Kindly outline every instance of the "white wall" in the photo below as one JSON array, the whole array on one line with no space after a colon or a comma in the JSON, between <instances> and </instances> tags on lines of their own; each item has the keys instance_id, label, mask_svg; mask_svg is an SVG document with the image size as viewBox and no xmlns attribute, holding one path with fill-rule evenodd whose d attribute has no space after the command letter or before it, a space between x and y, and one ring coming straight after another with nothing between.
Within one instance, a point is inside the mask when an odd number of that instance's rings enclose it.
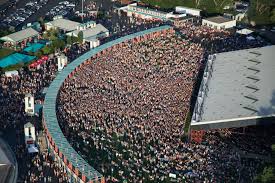
<instances>
[{"instance_id":1,"label":"white wall","mask_svg":"<svg viewBox=\"0 0 275 183\"><path fill-rule=\"evenodd\" d=\"M179 13L184 13L195 16L200 16L200 14L201 10L197 9L189 8L188 7L176 6L175 11Z\"/></svg>"},{"instance_id":2,"label":"white wall","mask_svg":"<svg viewBox=\"0 0 275 183\"><path fill-rule=\"evenodd\" d=\"M202 21L202 25L205 26L206 26L216 29L220 30L221 29L225 29L232 28L236 26L236 20L234 20L227 22L218 24L218 23L213 22L203 19Z\"/></svg>"},{"instance_id":3,"label":"white wall","mask_svg":"<svg viewBox=\"0 0 275 183\"><path fill-rule=\"evenodd\" d=\"M30 95L26 95L25 98L25 112L31 115L34 115L34 97Z\"/></svg>"},{"instance_id":4,"label":"white wall","mask_svg":"<svg viewBox=\"0 0 275 183\"><path fill-rule=\"evenodd\" d=\"M67 57L64 55L59 56L57 57L58 61L58 71L61 71L64 67L65 66L67 65Z\"/></svg>"},{"instance_id":5,"label":"white wall","mask_svg":"<svg viewBox=\"0 0 275 183\"><path fill-rule=\"evenodd\" d=\"M33 127L29 128L31 129L27 128L24 128L25 139L25 143L27 146L27 141L30 140L36 141L34 140L36 140L35 133L35 128ZM30 137L29 134L29 129L30 131Z\"/></svg>"}]
</instances>

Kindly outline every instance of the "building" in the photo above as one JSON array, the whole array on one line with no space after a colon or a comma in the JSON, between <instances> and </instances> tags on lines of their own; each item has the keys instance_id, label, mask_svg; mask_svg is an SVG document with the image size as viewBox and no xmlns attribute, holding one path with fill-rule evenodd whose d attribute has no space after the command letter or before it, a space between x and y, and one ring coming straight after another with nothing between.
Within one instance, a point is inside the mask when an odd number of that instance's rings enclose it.
<instances>
[{"instance_id":1,"label":"building","mask_svg":"<svg viewBox=\"0 0 275 183\"><path fill-rule=\"evenodd\" d=\"M274 58L275 46L268 46L266 47L256 48L222 53L211 56L208 61L201 84L197 100L192 117L191 128L193 130L202 130L222 128L241 127L256 125L267 124L275 120L275 84L274 80L275 66Z\"/></svg>"},{"instance_id":2,"label":"building","mask_svg":"<svg viewBox=\"0 0 275 183\"><path fill-rule=\"evenodd\" d=\"M243 35L246 35L247 36L253 33L255 31L253 31L249 29L244 28L244 29L237 30L236 33Z\"/></svg>"},{"instance_id":3,"label":"building","mask_svg":"<svg viewBox=\"0 0 275 183\"><path fill-rule=\"evenodd\" d=\"M57 76L53 81L49 87L47 93L45 97L45 101L43 109L43 124L46 134L49 149L54 156L56 161L59 165L63 167L64 171L69 178L74 182L87 183L92 183L97 182L105 183L105 179L103 175L102 175L84 160L82 156L79 155L69 143L59 126L58 121L56 114L56 102L60 88L65 80L74 76L74 74L88 63L93 61L98 56L102 54L107 52L112 49L118 49L122 47L130 42L138 42L146 39L155 37L159 36L163 33L174 32L174 31L171 27L166 25L149 29L139 32L122 37L104 44L85 53L69 64Z\"/></svg>"},{"instance_id":4,"label":"building","mask_svg":"<svg viewBox=\"0 0 275 183\"><path fill-rule=\"evenodd\" d=\"M25 142L26 147L28 151L28 153L37 153L38 151L38 149L36 145L36 137L35 128L33 124L29 122L24 125Z\"/></svg>"},{"instance_id":5,"label":"building","mask_svg":"<svg viewBox=\"0 0 275 183\"><path fill-rule=\"evenodd\" d=\"M165 12L157 10L148 8L149 7L138 6L138 4L137 3L133 3L126 6L125 6L118 9L127 13L127 16L134 16L142 19L157 20L167 21L172 19L175 18L179 18L187 16L185 15L187 14L183 13Z\"/></svg>"},{"instance_id":6,"label":"building","mask_svg":"<svg viewBox=\"0 0 275 183\"><path fill-rule=\"evenodd\" d=\"M203 26L207 26L212 28L220 30L223 29L227 29L232 28L236 26L236 20L233 20L225 17L219 16L215 16L217 17L213 17L207 18L202 20L202 24Z\"/></svg>"},{"instance_id":7,"label":"building","mask_svg":"<svg viewBox=\"0 0 275 183\"><path fill-rule=\"evenodd\" d=\"M34 96L33 96L30 94L26 94L25 97L25 112L29 115L34 115Z\"/></svg>"},{"instance_id":8,"label":"building","mask_svg":"<svg viewBox=\"0 0 275 183\"><path fill-rule=\"evenodd\" d=\"M96 24L95 22L91 21L91 22L80 24L77 26L76 30L69 32L65 35L77 37L80 31L81 32L82 30L83 34L83 41L86 42L90 43L90 48L93 48L99 46L100 42L99 40L101 39L109 36L109 30L104 27L104 26L100 24Z\"/></svg>"},{"instance_id":9,"label":"building","mask_svg":"<svg viewBox=\"0 0 275 183\"><path fill-rule=\"evenodd\" d=\"M180 6L176 6L175 9L176 12L185 14L193 16L200 17L201 15L201 10L199 9L192 8Z\"/></svg>"},{"instance_id":10,"label":"building","mask_svg":"<svg viewBox=\"0 0 275 183\"><path fill-rule=\"evenodd\" d=\"M58 67L58 71L62 71L65 66L66 66L68 62L68 58L63 54L61 54L57 56L58 65L57 63Z\"/></svg>"},{"instance_id":11,"label":"building","mask_svg":"<svg viewBox=\"0 0 275 183\"><path fill-rule=\"evenodd\" d=\"M91 21L84 23L75 22L70 20L64 19L63 20L62 16L59 16L54 18L54 20L45 24L46 30L54 29L58 29L65 33L67 34L65 35L77 37L80 31L84 32L83 33L83 41L89 43L91 48L92 48L96 47L100 45L100 38L104 38L109 36L109 30L104 27L104 26L100 24L96 24L96 22L92 21Z\"/></svg>"},{"instance_id":12,"label":"building","mask_svg":"<svg viewBox=\"0 0 275 183\"><path fill-rule=\"evenodd\" d=\"M54 29L58 29L65 33L76 30L76 29L80 23L78 22L73 21L66 19L65 19L61 16L57 16L59 17L54 17L54 20L49 22L45 23L45 29L47 30Z\"/></svg>"},{"instance_id":13,"label":"building","mask_svg":"<svg viewBox=\"0 0 275 183\"><path fill-rule=\"evenodd\" d=\"M22 30L8 35L0 38L0 40L4 41L4 46L11 47L17 48L15 47L18 45L22 47L23 47L27 44L26 43L31 41L35 38L40 38L39 32L38 32L32 28L27 28Z\"/></svg>"}]
</instances>

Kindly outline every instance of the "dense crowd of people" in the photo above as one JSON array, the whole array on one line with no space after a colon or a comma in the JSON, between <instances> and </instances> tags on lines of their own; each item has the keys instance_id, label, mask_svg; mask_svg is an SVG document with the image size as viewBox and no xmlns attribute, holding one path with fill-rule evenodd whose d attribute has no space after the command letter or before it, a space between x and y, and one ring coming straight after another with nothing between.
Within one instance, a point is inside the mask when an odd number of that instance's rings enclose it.
<instances>
[{"instance_id":1,"label":"dense crowd of people","mask_svg":"<svg viewBox=\"0 0 275 183\"><path fill-rule=\"evenodd\" d=\"M185 118L189 109L192 92L200 69L202 69L208 54L262 46L266 44L258 40L250 41L243 36L224 30L216 30L203 26L199 26L189 23L185 23L175 29L181 33L176 35L171 34L137 43L130 43L119 49L115 49L102 55L83 68L62 86L59 95L57 112L59 121L65 135L76 150L94 167L106 177L107 182L113 182L125 180L132 182L166 182L169 174L179 181L194 182L251 182L262 161L242 157L246 154L252 153L267 156L270 152L269 143L266 136L252 134L240 134L231 129L208 131L205 136L203 144L186 143L183 138L183 129ZM28 93L35 95L36 103L43 103L42 90L47 87L56 76L57 68L56 58L51 58L34 71L30 71L26 68L20 69L17 77L6 77L1 74L0 83L0 129L15 128L22 133L24 123L29 119L24 112L24 96ZM27 174L19 178L25 182L68 182L65 172L55 164L50 154L40 151L37 155L29 157ZM160 22L151 22L147 24L141 21L142 26L138 29L117 25L117 30L113 30L115 36L103 40L103 42L131 33L135 30L141 30L160 25ZM89 44L78 45L76 44L67 49L65 53L70 62L89 49ZM24 159L26 149L21 143L14 148L18 159ZM136 24L137 20L131 24Z\"/></svg>"},{"instance_id":2,"label":"dense crowd of people","mask_svg":"<svg viewBox=\"0 0 275 183\"><path fill-rule=\"evenodd\" d=\"M8 78L3 72L0 78L0 131L11 130L15 129L16 133L16 144L10 145L15 152L19 167L19 176L18 180L29 182L44 182L43 172L45 167L49 172L52 167L56 167L56 172L52 172L53 176L48 178L46 177L47 182L52 179L57 180L63 180L67 176L61 176L62 174L57 169L57 165L52 163L43 164L46 162L45 157L50 160L50 157L40 151L36 156L26 156L26 149L24 144L23 127L26 122L34 122L37 131L41 130L41 123L36 122L42 120L36 117L30 117L25 113L24 106L24 98L26 94L32 94L35 99L35 104L43 104L44 95L43 93L45 88L47 88L55 77L57 72L57 61L56 56L52 56L44 63L38 66L37 68L30 70L26 67L22 68L18 71L18 75L14 75ZM68 48L65 53L69 62L73 61L75 58L89 50L88 44L75 44ZM35 165L41 167L38 172L36 167L31 167ZM26 167L26 165L29 161L33 162ZM24 172L28 168L29 172ZM20 163L25 162L27 163Z\"/></svg>"},{"instance_id":3,"label":"dense crowd of people","mask_svg":"<svg viewBox=\"0 0 275 183\"><path fill-rule=\"evenodd\" d=\"M65 134L71 143L93 166L107 177L107 181L121 181L126 179L130 182L161 182L166 181L169 174L177 174L177 181L198 182L221 182L252 181L252 180L261 161L241 158L240 151L246 151L245 146L258 148L262 146L256 137L254 144L247 140L251 136L235 135L230 135L231 130L223 130L209 131L205 136L205 144L195 144L187 143L182 139L184 122L189 106L191 95L198 71L205 58L205 52L210 52L209 48L204 48L207 42L215 41L213 45L212 52L228 51L256 46L263 43L238 43L240 38L227 31L219 31L201 26L181 27L180 31L185 35L185 41L174 35L162 36L139 43L131 43L121 49L115 49L104 54L97 58L89 65L84 67L68 81L64 83L60 91L57 111L60 124ZM246 139L246 145L239 149L234 141L241 139ZM228 140L221 138L219 134L228 134ZM218 40L221 44L216 45ZM269 148L265 147L267 153Z\"/></svg>"},{"instance_id":4,"label":"dense crowd of people","mask_svg":"<svg viewBox=\"0 0 275 183\"><path fill-rule=\"evenodd\" d=\"M203 58L203 50L199 45L182 40L173 35L168 35L149 40L140 44L130 44L122 49L113 50L99 57L90 65L84 68L75 78L71 79L69 83L65 83L60 92L60 103L59 107L62 125L71 128L70 135L76 131L82 134L83 141L88 139L91 146L96 148L96 156L91 158L96 162L104 161L100 155L109 152L108 156L113 156L115 161L111 164L102 165L102 171L106 173L111 170L112 165L118 169L124 165L124 170L120 169L121 173L121 179L125 178L131 181L144 180L146 174L153 176L149 179L161 180L160 171L165 172L169 169L177 167L177 157L180 153L177 149L182 134L183 122L189 108L190 97L197 74L198 69ZM118 142L113 144L112 142L114 138L119 138ZM144 161L139 159L144 156ZM171 158L170 162L166 161Z\"/></svg>"},{"instance_id":5,"label":"dense crowd of people","mask_svg":"<svg viewBox=\"0 0 275 183\"><path fill-rule=\"evenodd\" d=\"M185 22L175 27L181 33L184 38L193 42L201 44L202 47L206 48L209 54L224 52L232 51L257 47L265 46L267 44L264 41L255 39L253 40L247 39L247 35L242 35L237 33L233 30L225 30L223 29L219 30L208 27L207 26L197 25L194 23L189 22Z\"/></svg>"}]
</instances>

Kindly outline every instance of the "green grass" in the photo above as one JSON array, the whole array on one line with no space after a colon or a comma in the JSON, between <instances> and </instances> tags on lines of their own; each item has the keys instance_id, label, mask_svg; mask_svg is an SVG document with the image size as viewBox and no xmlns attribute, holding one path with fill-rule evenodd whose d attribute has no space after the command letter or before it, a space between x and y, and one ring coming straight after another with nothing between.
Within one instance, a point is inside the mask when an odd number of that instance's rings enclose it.
<instances>
[{"instance_id":1,"label":"green grass","mask_svg":"<svg viewBox=\"0 0 275 183\"><path fill-rule=\"evenodd\" d=\"M13 65L3 68L3 71L7 72L5 71L10 71L17 70L23 67L24 65L24 63L20 63Z\"/></svg>"},{"instance_id":2,"label":"green grass","mask_svg":"<svg viewBox=\"0 0 275 183\"><path fill-rule=\"evenodd\" d=\"M215 13L223 13L224 10L222 9L227 5L232 5L234 1L235 0L200 0L200 4L196 4L196 0L142 0L142 2L153 6L157 6L164 9L174 8L176 6L184 6L192 8L196 8L204 10L208 13L210 14Z\"/></svg>"},{"instance_id":3,"label":"green grass","mask_svg":"<svg viewBox=\"0 0 275 183\"><path fill-rule=\"evenodd\" d=\"M0 59L1 59L15 52L13 51L15 50L13 50L6 48L1 48L0 51Z\"/></svg>"}]
</instances>

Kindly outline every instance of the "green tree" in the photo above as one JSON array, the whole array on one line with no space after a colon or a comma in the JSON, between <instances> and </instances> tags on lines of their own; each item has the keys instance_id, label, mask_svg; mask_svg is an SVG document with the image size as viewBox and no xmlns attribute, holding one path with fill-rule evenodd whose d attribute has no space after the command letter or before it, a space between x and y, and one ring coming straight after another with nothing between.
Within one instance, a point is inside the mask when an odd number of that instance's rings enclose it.
<instances>
[{"instance_id":1,"label":"green tree","mask_svg":"<svg viewBox=\"0 0 275 183\"><path fill-rule=\"evenodd\" d=\"M272 8L270 7L274 7L275 3L275 0L251 0L250 3L251 3L249 9L248 14L248 18L249 16L250 21L254 21L255 23L259 25L264 24L269 24L271 23L272 13Z\"/></svg>"},{"instance_id":2,"label":"green tree","mask_svg":"<svg viewBox=\"0 0 275 183\"><path fill-rule=\"evenodd\" d=\"M260 181L263 183L274 183L275 181L275 179L274 168L270 166L269 167L265 167L263 172L261 176L260 177Z\"/></svg>"},{"instance_id":3,"label":"green tree","mask_svg":"<svg viewBox=\"0 0 275 183\"><path fill-rule=\"evenodd\" d=\"M272 10L270 19L272 23L275 23L275 8L272 9Z\"/></svg>"},{"instance_id":4,"label":"green tree","mask_svg":"<svg viewBox=\"0 0 275 183\"><path fill-rule=\"evenodd\" d=\"M273 144L271 148L272 148L272 157L271 157L272 159L270 163L265 167L264 168L262 172L256 177L255 182L260 183L274 183L275 181L275 144Z\"/></svg>"},{"instance_id":5,"label":"green tree","mask_svg":"<svg viewBox=\"0 0 275 183\"><path fill-rule=\"evenodd\" d=\"M72 43L72 37L71 36L67 36L66 39L66 43L69 45L73 44Z\"/></svg>"},{"instance_id":6,"label":"green tree","mask_svg":"<svg viewBox=\"0 0 275 183\"><path fill-rule=\"evenodd\" d=\"M57 39L53 41L52 44L53 48L56 49L64 49L65 47L65 42L63 40Z\"/></svg>"},{"instance_id":7,"label":"green tree","mask_svg":"<svg viewBox=\"0 0 275 183\"><path fill-rule=\"evenodd\" d=\"M42 50L38 50L36 53L34 53L35 56L40 57L43 55L43 54Z\"/></svg>"},{"instance_id":8,"label":"green tree","mask_svg":"<svg viewBox=\"0 0 275 183\"><path fill-rule=\"evenodd\" d=\"M79 43L83 43L83 31L80 31L78 34L78 41Z\"/></svg>"},{"instance_id":9,"label":"green tree","mask_svg":"<svg viewBox=\"0 0 275 183\"><path fill-rule=\"evenodd\" d=\"M0 29L0 37L6 36L7 35L11 33L13 33L7 29Z\"/></svg>"},{"instance_id":10,"label":"green tree","mask_svg":"<svg viewBox=\"0 0 275 183\"><path fill-rule=\"evenodd\" d=\"M38 22L42 25L40 26L44 25L44 18L43 17L39 17L38 20Z\"/></svg>"},{"instance_id":11,"label":"green tree","mask_svg":"<svg viewBox=\"0 0 275 183\"><path fill-rule=\"evenodd\" d=\"M72 36L72 43L74 43L78 42L78 37Z\"/></svg>"},{"instance_id":12,"label":"green tree","mask_svg":"<svg viewBox=\"0 0 275 183\"><path fill-rule=\"evenodd\" d=\"M3 73L4 75L4 71L2 67L0 67L0 77Z\"/></svg>"},{"instance_id":13,"label":"green tree","mask_svg":"<svg viewBox=\"0 0 275 183\"><path fill-rule=\"evenodd\" d=\"M51 46L48 45L46 46L42 49L42 52L46 55L53 53L53 50Z\"/></svg>"}]
</instances>

